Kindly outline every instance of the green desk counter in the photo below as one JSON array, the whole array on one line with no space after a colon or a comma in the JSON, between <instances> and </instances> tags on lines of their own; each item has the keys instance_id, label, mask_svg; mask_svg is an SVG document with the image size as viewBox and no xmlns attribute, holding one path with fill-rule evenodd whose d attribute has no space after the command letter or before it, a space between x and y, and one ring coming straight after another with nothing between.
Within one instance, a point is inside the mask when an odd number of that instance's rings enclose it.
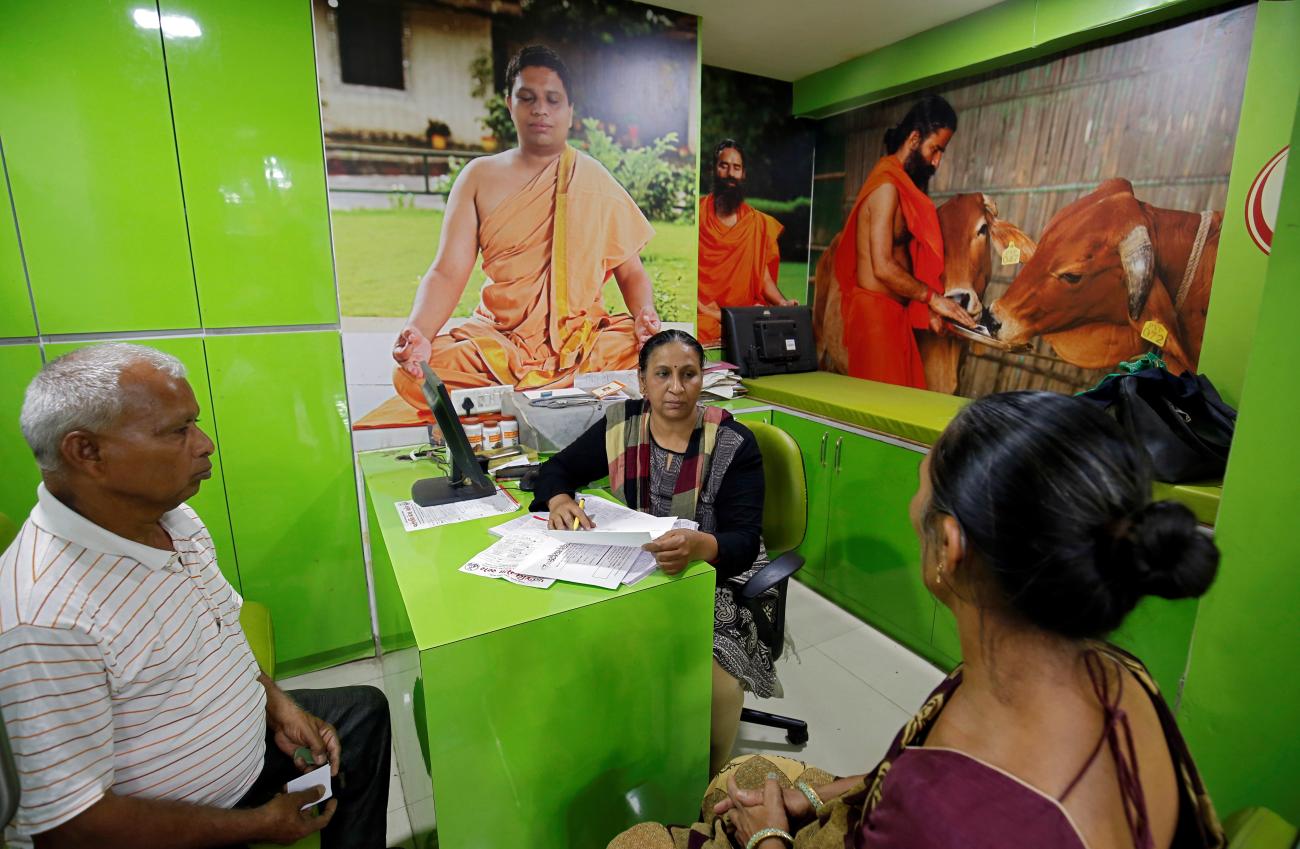
<instances>
[{"instance_id":1,"label":"green desk counter","mask_svg":"<svg viewBox=\"0 0 1300 849\"><path fill-rule=\"evenodd\" d=\"M746 380L749 401L762 401L851 426L926 446L931 445L959 410L969 401L965 398L858 379L826 372L771 376ZM1190 508L1202 524L1213 525L1217 514L1222 486L1214 483L1176 485L1157 482L1154 492L1156 498L1177 500Z\"/></svg>"},{"instance_id":2,"label":"green desk counter","mask_svg":"<svg viewBox=\"0 0 1300 849\"><path fill-rule=\"evenodd\" d=\"M701 787L707 782L714 573L706 564L695 564L674 579L657 571L634 586L614 591L560 582L545 591L458 572L460 565L496 539L487 529L512 517L500 516L412 532L405 531L392 504L408 498L413 481L439 473L431 463L395 460L401 449L359 454L365 486L385 689L393 711L395 751L417 845L431 845L436 800L437 845L445 849L468 847L602 846L618 832L641 820L692 821Z\"/></svg>"}]
</instances>

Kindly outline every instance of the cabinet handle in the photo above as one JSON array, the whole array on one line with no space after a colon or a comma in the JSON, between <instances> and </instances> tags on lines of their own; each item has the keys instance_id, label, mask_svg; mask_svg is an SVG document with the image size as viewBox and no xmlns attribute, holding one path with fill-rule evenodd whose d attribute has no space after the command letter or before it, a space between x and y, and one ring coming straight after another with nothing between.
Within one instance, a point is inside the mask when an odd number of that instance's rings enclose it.
<instances>
[{"instance_id":1,"label":"cabinet handle","mask_svg":"<svg viewBox=\"0 0 1300 849\"><path fill-rule=\"evenodd\" d=\"M834 462L834 470L835 474L838 474L840 470L841 452L843 441L843 437L839 437L835 443Z\"/></svg>"},{"instance_id":2,"label":"cabinet handle","mask_svg":"<svg viewBox=\"0 0 1300 849\"><path fill-rule=\"evenodd\" d=\"M824 469L826 466L827 445L829 434L828 432L824 432L821 438L820 447L820 464Z\"/></svg>"}]
</instances>

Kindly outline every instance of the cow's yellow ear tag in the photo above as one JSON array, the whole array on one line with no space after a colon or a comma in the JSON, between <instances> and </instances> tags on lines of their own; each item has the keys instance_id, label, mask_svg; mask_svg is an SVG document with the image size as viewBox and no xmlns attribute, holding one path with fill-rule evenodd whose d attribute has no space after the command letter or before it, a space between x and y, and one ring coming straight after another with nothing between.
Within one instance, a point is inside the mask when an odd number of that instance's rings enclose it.
<instances>
[{"instance_id":1,"label":"cow's yellow ear tag","mask_svg":"<svg viewBox=\"0 0 1300 849\"><path fill-rule=\"evenodd\" d=\"M1159 347L1163 347L1168 337L1168 330L1161 322L1154 320L1150 320L1145 323L1141 332L1141 337Z\"/></svg>"},{"instance_id":2,"label":"cow's yellow ear tag","mask_svg":"<svg viewBox=\"0 0 1300 849\"><path fill-rule=\"evenodd\" d=\"M1001 252L1001 265L1013 265L1020 263L1021 254L1020 249L1014 244L1010 244Z\"/></svg>"}]
</instances>

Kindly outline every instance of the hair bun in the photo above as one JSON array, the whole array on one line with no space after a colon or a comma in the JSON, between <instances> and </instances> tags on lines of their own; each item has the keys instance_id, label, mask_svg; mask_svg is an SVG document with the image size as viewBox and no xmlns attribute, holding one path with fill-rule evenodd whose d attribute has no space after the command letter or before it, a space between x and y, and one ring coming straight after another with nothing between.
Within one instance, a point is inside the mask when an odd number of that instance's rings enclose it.
<instances>
[{"instance_id":1,"label":"hair bun","mask_svg":"<svg viewBox=\"0 0 1300 849\"><path fill-rule=\"evenodd\" d=\"M1209 536L1200 530L1194 516L1186 506L1172 501L1160 501L1149 504L1133 517L1130 534L1134 586L1140 593L1174 599L1198 597L1206 592L1216 576L1220 553Z\"/></svg>"}]
</instances>

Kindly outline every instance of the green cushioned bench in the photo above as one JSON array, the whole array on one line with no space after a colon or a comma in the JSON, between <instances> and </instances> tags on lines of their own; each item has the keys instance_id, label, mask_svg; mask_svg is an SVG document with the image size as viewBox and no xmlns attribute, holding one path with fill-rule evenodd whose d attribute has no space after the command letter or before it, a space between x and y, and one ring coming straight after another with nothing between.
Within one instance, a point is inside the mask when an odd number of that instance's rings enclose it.
<instances>
[{"instance_id":1,"label":"green cushioned bench","mask_svg":"<svg viewBox=\"0 0 1300 849\"><path fill-rule=\"evenodd\" d=\"M827 372L770 376L745 380L749 399L763 401L843 424L924 445L930 445L969 399L853 378ZM1157 498L1176 500L1188 506L1202 523L1212 525L1217 514L1222 486L1216 483L1174 485L1157 482L1154 493Z\"/></svg>"}]
</instances>

